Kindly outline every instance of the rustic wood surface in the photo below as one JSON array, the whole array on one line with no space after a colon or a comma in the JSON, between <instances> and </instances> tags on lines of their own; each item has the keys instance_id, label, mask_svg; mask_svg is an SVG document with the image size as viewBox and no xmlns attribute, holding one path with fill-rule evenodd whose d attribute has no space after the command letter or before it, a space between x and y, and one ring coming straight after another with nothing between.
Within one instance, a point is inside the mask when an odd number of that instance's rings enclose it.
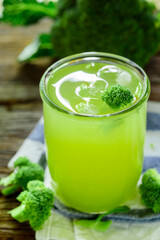
<instances>
[{"instance_id":1,"label":"rustic wood surface","mask_svg":"<svg viewBox=\"0 0 160 240\"><path fill-rule=\"evenodd\" d=\"M18 63L16 59L21 50L28 44L37 33L47 31L50 27L51 24L47 19L39 24L24 28L20 27L13 28L8 25L2 24L0 26L0 178L5 176L11 171L7 168L7 164L10 159L15 153L40 117L42 113L42 104L40 99L38 87L39 81L43 72L51 63L47 59L23 65ZM6 197L0 195L0 240L21 240L24 238L27 240L35 240L34 233L27 223L19 224L8 215L7 211L17 206L19 204L15 199L16 196ZM151 61L145 69L150 78L152 87L150 100L160 101L160 53L151 59Z\"/></svg>"},{"instance_id":2,"label":"rustic wood surface","mask_svg":"<svg viewBox=\"0 0 160 240\"><path fill-rule=\"evenodd\" d=\"M19 64L17 61L17 56L21 51L36 35L38 33L46 31L47 32L51 24L47 19L39 24L24 28L20 27L13 28L5 24L0 24L0 178L5 176L11 171L6 167L9 160L15 153L36 123L42 114L42 104L40 99L38 87L39 81L44 71L51 63L47 60L37 61L32 64ZM7 213L11 209L17 206L19 202L15 201L16 195L9 197L5 197L0 194L0 240L23 240L21 239L31 240L35 239L34 234L29 225L25 223L21 224L12 219Z\"/></svg>"}]
</instances>

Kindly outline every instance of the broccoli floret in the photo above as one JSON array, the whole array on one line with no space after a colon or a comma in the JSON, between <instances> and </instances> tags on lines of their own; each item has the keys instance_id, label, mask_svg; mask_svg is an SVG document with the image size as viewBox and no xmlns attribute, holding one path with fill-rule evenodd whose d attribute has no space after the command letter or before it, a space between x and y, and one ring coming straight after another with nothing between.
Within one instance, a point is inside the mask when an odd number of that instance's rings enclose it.
<instances>
[{"instance_id":1,"label":"broccoli floret","mask_svg":"<svg viewBox=\"0 0 160 240\"><path fill-rule=\"evenodd\" d=\"M116 84L118 85L111 86L106 89L103 93L102 96L102 100L108 104L111 108L116 109L123 107L127 105L133 101L133 96L131 92L127 87Z\"/></svg>"},{"instance_id":2,"label":"broccoli floret","mask_svg":"<svg viewBox=\"0 0 160 240\"><path fill-rule=\"evenodd\" d=\"M14 163L14 167L26 166L31 165L32 165L32 163L28 158L24 157L20 157L16 159Z\"/></svg>"},{"instance_id":3,"label":"broccoli floret","mask_svg":"<svg viewBox=\"0 0 160 240\"><path fill-rule=\"evenodd\" d=\"M3 5L4 9L2 18L0 20L5 22L9 22L14 25L28 25L33 23L46 16L55 19L51 30L50 37L41 40L41 35L23 51L19 58L20 61L26 61L37 57L48 56L56 58L61 58L76 53L90 51L108 52L121 55L131 59L142 66L149 62L150 58L157 52L160 46L160 14L157 10L154 4L146 0L135 0L131 2L130 0L119 0L117 5L115 0L103 0L99 1L95 0L59 0L57 3L52 1L45 3L32 0L23 1L19 0L11 0L4 0ZM49 51L52 47L53 51Z\"/></svg>"},{"instance_id":4,"label":"broccoli floret","mask_svg":"<svg viewBox=\"0 0 160 240\"><path fill-rule=\"evenodd\" d=\"M46 188L42 181L36 180L34 180L27 183L27 190L24 191L20 193L20 194L17 198L17 200L21 202L21 205L10 211L9 212L13 218L20 222L30 221L29 222L31 227L35 230L37 230L41 228L45 220L49 217L51 213L51 209L53 206L53 202L54 198L53 193L50 189Z\"/></svg>"},{"instance_id":5,"label":"broccoli floret","mask_svg":"<svg viewBox=\"0 0 160 240\"><path fill-rule=\"evenodd\" d=\"M60 7L59 13L54 23L52 30L52 39L55 56L59 58L75 53L90 51L109 52L121 55L127 57L142 66L143 66L148 62L152 55L156 53L160 46L160 23L159 16L153 3L152 4L145 0L136 0L132 1L126 0L120 0L117 5L114 0L107 1L103 0L99 1L95 0L80 0L76 1L70 0L59 0L58 3Z\"/></svg>"},{"instance_id":6,"label":"broccoli floret","mask_svg":"<svg viewBox=\"0 0 160 240\"><path fill-rule=\"evenodd\" d=\"M144 174L142 179L142 183L139 187L140 192L143 203L149 208L151 208L155 213L159 213L160 211L160 174L155 170L157 169L148 169Z\"/></svg>"},{"instance_id":7,"label":"broccoli floret","mask_svg":"<svg viewBox=\"0 0 160 240\"><path fill-rule=\"evenodd\" d=\"M2 194L7 195L9 195L15 192L21 188L24 190L27 186L27 183L32 180L39 180L43 181L44 177L44 172L43 168L39 165L30 161L28 158L24 157L19 157L14 163L14 172L12 173L8 176L0 180L0 185L2 185L6 187L7 188L2 189Z\"/></svg>"}]
</instances>

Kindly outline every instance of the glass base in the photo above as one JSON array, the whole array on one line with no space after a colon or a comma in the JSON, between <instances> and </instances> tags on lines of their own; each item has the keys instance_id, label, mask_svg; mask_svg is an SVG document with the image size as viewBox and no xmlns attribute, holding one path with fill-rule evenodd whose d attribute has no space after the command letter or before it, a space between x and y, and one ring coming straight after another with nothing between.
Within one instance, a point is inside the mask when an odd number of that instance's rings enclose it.
<instances>
[{"instance_id":1,"label":"glass base","mask_svg":"<svg viewBox=\"0 0 160 240\"><path fill-rule=\"evenodd\" d=\"M89 213L81 212L72 208L68 207L63 204L57 199L55 198L54 202L54 206L58 209L59 212L68 218L80 219L84 218L82 219L90 219L94 218L99 214L93 213Z\"/></svg>"}]
</instances>

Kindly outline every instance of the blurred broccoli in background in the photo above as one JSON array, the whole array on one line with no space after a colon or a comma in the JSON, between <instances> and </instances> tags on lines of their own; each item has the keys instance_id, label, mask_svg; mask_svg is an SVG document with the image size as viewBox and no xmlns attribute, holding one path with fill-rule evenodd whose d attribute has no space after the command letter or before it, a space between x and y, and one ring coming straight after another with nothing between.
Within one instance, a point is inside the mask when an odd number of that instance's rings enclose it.
<instances>
[{"instance_id":1,"label":"blurred broccoli in background","mask_svg":"<svg viewBox=\"0 0 160 240\"><path fill-rule=\"evenodd\" d=\"M153 3L146 0L136 0L132 1L128 0L103 0L99 1L91 0L60 0L57 2L36 2L36 0L13 0L16 4L16 8L11 0L4 0L4 9L2 21L9 22L15 25L25 25L33 23L46 16L54 19L53 26L50 33L44 36L42 34L21 53L19 57L19 61L26 61L36 57L49 56L57 58L61 58L71 54L87 51L94 51L109 52L125 56L142 66L149 62L150 58L160 49L160 14Z\"/></svg>"}]
</instances>

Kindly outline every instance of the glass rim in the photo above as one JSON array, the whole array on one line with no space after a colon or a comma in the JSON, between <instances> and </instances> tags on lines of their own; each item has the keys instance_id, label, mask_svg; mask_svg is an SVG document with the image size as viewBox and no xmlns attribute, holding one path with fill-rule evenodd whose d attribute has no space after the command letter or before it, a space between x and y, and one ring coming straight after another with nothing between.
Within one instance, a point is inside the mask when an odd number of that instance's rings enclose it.
<instances>
[{"instance_id":1,"label":"glass rim","mask_svg":"<svg viewBox=\"0 0 160 240\"><path fill-rule=\"evenodd\" d=\"M80 53L72 55L71 55L53 63L45 72L42 77L40 81L40 93L42 100L43 100L53 108L67 114L81 117L100 118L116 116L122 115L122 114L130 112L140 106L148 99L150 92L150 84L149 79L146 73L145 72L139 65L132 61L127 58L115 54L100 52L82 52L84 53ZM120 63L125 64L129 66L138 71L141 76L142 79L145 83L145 88L141 98L132 105L129 107L118 112L100 115L94 115L77 113L64 109L53 102L49 97L46 92L45 87L45 82L48 75L49 74L54 70L64 64L71 63L79 59L80 60L87 58L92 58L96 58L100 60L102 59L100 58L105 58L109 60L109 59L113 61L117 61Z\"/></svg>"}]
</instances>

